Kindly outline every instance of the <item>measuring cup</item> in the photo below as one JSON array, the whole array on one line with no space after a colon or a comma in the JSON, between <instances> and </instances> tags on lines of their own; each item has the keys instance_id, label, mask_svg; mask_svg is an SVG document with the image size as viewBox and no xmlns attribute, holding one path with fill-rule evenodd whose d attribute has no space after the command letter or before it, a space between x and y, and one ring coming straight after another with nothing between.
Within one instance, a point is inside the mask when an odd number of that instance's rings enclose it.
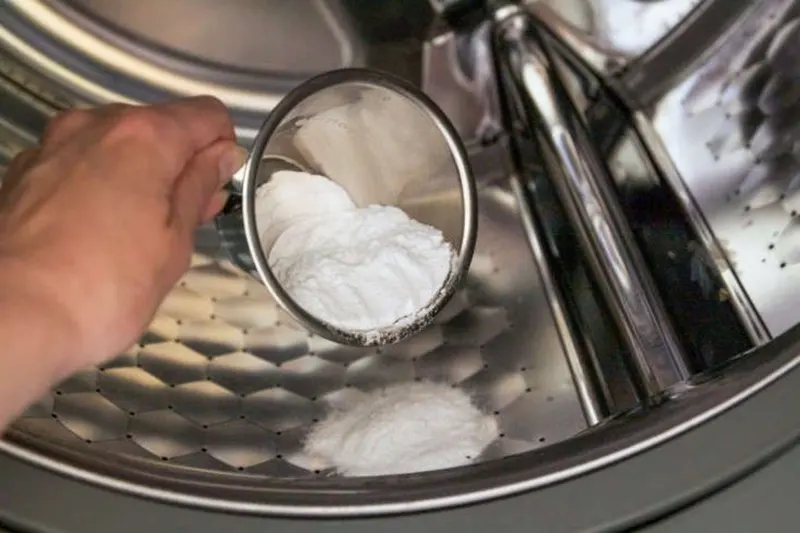
<instances>
[{"instance_id":1,"label":"measuring cup","mask_svg":"<svg viewBox=\"0 0 800 533\"><path fill-rule=\"evenodd\" d=\"M408 83L384 73L363 69L340 69L319 75L298 86L279 102L260 128L246 163L231 181L232 195L216 222L221 244L235 265L262 281L278 304L297 322L316 334L340 344L370 346L397 342L426 327L450 299L468 269L474 249L477 227L477 194L464 147L451 123L431 99ZM377 204L399 207L410 217L440 230L453 249L455 257L447 280L429 304L412 322L404 321L378 330L348 331L325 322L301 307L284 289L271 270L260 237L266 228L259 228L255 212L256 189L268 181L278 170L301 170L326 176L344 188L358 207ZM340 113L332 120L329 111L348 106L348 113ZM370 105L368 119L358 112ZM312 124L317 131L302 130Z\"/></svg>"}]
</instances>

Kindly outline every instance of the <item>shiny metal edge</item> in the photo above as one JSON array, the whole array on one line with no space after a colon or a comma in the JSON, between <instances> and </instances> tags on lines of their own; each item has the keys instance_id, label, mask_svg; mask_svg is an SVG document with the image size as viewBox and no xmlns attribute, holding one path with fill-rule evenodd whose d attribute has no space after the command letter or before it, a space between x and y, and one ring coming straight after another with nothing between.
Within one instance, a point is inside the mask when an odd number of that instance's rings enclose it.
<instances>
[{"instance_id":1,"label":"shiny metal edge","mask_svg":"<svg viewBox=\"0 0 800 533\"><path fill-rule=\"evenodd\" d=\"M520 215L523 227L535 262L541 279L542 287L555 323L573 380L579 400L587 422L591 426L595 425L605 418L605 414L600 402L597 392L590 379L590 371L586 366L568 323L566 311L558 294L554 277L544 252L544 245L540 239L541 231L524 197L524 187L518 175L513 173L510 180L511 186L520 207Z\"/></svg>"},{"instance_id":2,"label":"shiny metal edge","mask_svg":"<svg viewBox=\"0 0 800 533\"><path fill-rule=\"evenodd\" d=\"M633 236L610 189L611 179L578 121L572 120L563 110L565 89L544 42L535 35L535 26L530 16L520 10L517 15L507 16L499 25L500 54L508 55L509 66L519 90L533 114L532 121L543 124L541 136L550 147L564 178L552 180L574 220L591 259L594 274L602 281L601 286L626 340L646 392L652 395L690 376L685 356L639 251L635 247Z\"/></svg>"},{"instance_id":3,"label":"shiny metal edge","mask_svg":"<svg viewBox=\"0 0 800 533\"><path fill-rule=\"evenodd\" d=\"M145 62L135 56L113 47L73 24L39 0L8 0L2 9L13 9L34 20L36 24L46 27L52 32L59 32L67 43L81 43L83 48L92 52L93 59L110 66L119 72L126 72L136 76L157 76L163 86L175 90L176 95L203 94L214 94L230 106L266 113L280 100L281 95L265 95L260 92L237 90L198 80L194 80ZM45 72L61 86L69 87L80 99L94 104L114 102L135 105L142 103L85 78L34 47L12 31L8 25L0 23L0 48L38 72ZM256 133L256 129L237 126L236 132L239 137L252 140Z\"/></svg>"},{"instance_id":4,"label":"shiny metal edge","mask_svg":"<svg viewBox=\"0 0 800 533\"><path fill-rule=\"evenodd\" d=\"M675 194L688 218L688 222L697 234L702 244L709 253L709 257L714 263L728 292L735 311L752 341L757 345L767 343L772 337L756 308L744 289L723 249L715 237L709 224L690 192L645 113L636 110L632 115L635 126L643 143Z\"/></svg>"},{"instance_id":5,"label":"shiny metal edge","mask_svg":"<svg viewBox=\"0 0 800 533\"><path fill-rule=\"evenodd\" d=\"M423 321L416 321L405 327L380 336L369 333L359 333L351 332L323 323L303 309L283 288L274 275L260 244L255 213L255 192L260 161L255 161L252 154L262 154L273 134L296 104L317 91L327 87L345 83L358 82L386 88L399 94L418 105L420 110L428 116L442 135L449 149L457 169L463 207L463 232L457 254L451 266L451 272L444 287L426 308L428 316L434 316L441 311L451 298L470 266L477 238L478 224L477 190L466 150L450 120L427 95L400 78L383 72L362 68L343 68L320 74L297 86L281 100L265 121L254 140L251 154L245 165L242 183L242 211L245 237L257 272L274 299L292 318L313 332L329 340L352 346L373 346L398 342L421 330L427 324Z\"/></svg>"},{"instance_id":6,"label":"shiny metal edge","mask_svg":"<svg viewBox=\"0 0 800 533\"><path fill-rule=\"evenodd\" d=\"M767 387L800 365L800 328L781 336L790 346L782 346L777 341L758 349L747 357L736 360L723 372L716 383L709 381L698 387L684 387L653 412L637 421L639 425L648 424L653 434L631 445L624 445L609 452L591 447L589 453L595 456L554 472L526 478L527 472L515 469L515 475L524 479L511 483L503 483L462 493L401 502L331 506L319 505L293 505L271 504L197 496L173 490L160 489L77 468L5 440L0 440L0 451L18 459L71 478L121 492L180 505L226 512L294 517L317 517L322 518L372 516L418 512L465 505L509 496L537 489L588 473L624 460L666 442L711 420ZM688 418L675 425L668 419L677 414L673 411L662 409L671 402L681 404L681 396L691 394ZM593 437L607 447L614 428L609 425L600 427L586 437ZM728 397L724 400L708 399L712 406L704 405L697 396L699 390L710 396L722 394ZM777 368L772 368L767 374L756 377L757 370L777 364ZM528 470L544 467L544 461L534 461ZM758 361L754 369L747 364L762 358L768 361ZM665 413L659 421L659 413Z\"/></svg>"},{"instance_id":7,"label":"shiny metal edge","mask_svg":"<svg viewBox=\"0 0 800 533\"><path fill-rule=\"evenodd\" d=\"M474 27L446 31L436 34L423 44L421 87L424 93L437 103L448 117L458 133L468 146L474 144L486 146L503 134L502 120L492 54L492 42L493 26L490 21L485 21Z\"/></svg>"},{"instance_id":8,"label":"shiny metal edge","mask_svg":"<svg viewBox=\"0 0 800 533\"><path fill-rule=\"evenodd\" d=\"M634 108L644 108L653 104L690 68L715 51L718 39L732 27L741 17L743 13L758 6L758 2L750 0L706 0L696 6L686 18L646 52L626 66L618 75L618 89L623 92L622 96L628 106Z\"/></svg>"},{"instance_id":9,"label":"shiny metal edge","mask_svg":"<svg viewBox=\"0 0 800 533\"><path fill-rule=\"evenodd\" d=\"M135 78L158 79L159 85L176 94L214 94L231 106L242 109L254 110L266 113L280 100L280 95L266 95L262 92L237 89L185 76L161 67L111 45L68 20L45 2L40 0L6 0L7 4L38 26L47 28L50 33L59 36L61 40L79 48L100 64L107 65L115 71ZM16 37L6 28L0 26L0 41L10 48L25 56L28 61L60 76L62 80L70 82L94 99L102 101L121 101L125 98L118 93L101 87L70 72Z\"/></svg>"},{"instance_id":10,"label":"shiny metal edge","mask_svg":"<svg viewBox=\"0 0 800 533\"><path fill-rule=\"evenodd\" d=\"M591 35L576 28L569 23L548 3L541 1L525 3L525 9L532 15L538 19L539 23L545 26L549 31L593 70L600 75L611 76L623 69L630 60L630 56L607 47L598 41ZM498 12L495 17L500 20L511 13L503 14Z\"/></svg>"}]
</instances>

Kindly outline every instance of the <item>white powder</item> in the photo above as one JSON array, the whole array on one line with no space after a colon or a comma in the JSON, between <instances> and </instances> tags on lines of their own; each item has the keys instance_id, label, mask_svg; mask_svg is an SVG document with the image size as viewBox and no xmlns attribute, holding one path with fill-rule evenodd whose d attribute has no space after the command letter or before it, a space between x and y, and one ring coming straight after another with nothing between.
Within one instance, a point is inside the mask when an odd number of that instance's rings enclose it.
<instances>
[{"instance_id":1,"label":"white powder","mask_svg":"<svg viewBox=\"0 0 800 533\"><path fill-rule=\"evenodd\" d=\"M445 283L451 268L453 251L439 230L411 219L400 209L387 206L356 207L343 188L323 176L293 171L279 171L264 185L257 190L256 216L263 247L273 273L284 289L305 310L320 320L348 331L372 331L388 327L414 316L429 305Z\"/></svg>"},{"instance_id":2,"label":"white powder","mask_svg":"<svg viewBox=\"0 0 800 533\"><path fill-rule=\"evenodd\" d=\"M498 426L494 417L483 413L474 406L466 393L447 384L427 382L396 385L367 394L350 404L334 408L326 419L316 425L307 437L304 448L306 453L345 476L395 475L449 468L472 463L498 435Z\"/></svg>"}]
</instances>

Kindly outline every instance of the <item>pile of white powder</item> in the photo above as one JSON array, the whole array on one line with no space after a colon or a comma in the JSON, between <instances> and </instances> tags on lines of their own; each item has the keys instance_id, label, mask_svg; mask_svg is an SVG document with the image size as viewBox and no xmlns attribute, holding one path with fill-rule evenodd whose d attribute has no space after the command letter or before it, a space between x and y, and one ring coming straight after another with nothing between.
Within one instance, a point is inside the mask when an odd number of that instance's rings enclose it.
<instances>
[{"instance_id":1,"label":"pile of white powder","mask_svg":"<svg viewBox=\"0 0 800 533\"><path fill-rule=\"evenodd\" d=\"M410 322L430 304L447 280L453 259L453 250L439 230L411 219L401 210L395 207L374 205L358 208L342 187L323 176L297 171L278 171L256 191L255 212L263 249L273 273L286 292L310 314L327 323L348 331L372 331Z\"/></svg>"},{"instance_id":2,"label":"pile of white powder","mask_svg":"<svg viewBox=\"0 0 800 533\"><path fill-rule=\"evenodd\" d=\"M469 396L463 391L444 383L420 382L397 385L366 394L347 405L336 406L326 419L314 426L306 439L304 451L342 476L358 476L394 475L450 468L471 463L498 437L498 426L495 417L483 413L473 405Z\"/></svg>"},{"instance_id":3,"label":"pile of white powder","mask_svg":"<svg viewBox=\"0 0 800 533\"><path fill-rule=\"evenodd\" d=\"M370 333L411 323L428 309L449 278L455 253L438 229L411 219L399 208L378 204L391 203L414 187L429 182L449 159L449 153L437 129L421 123L428 118L397 97L367 93L358 102L331 108L303 121L292 143L311 166L333 178L299 171L279 171L257 189L255 203L256 224L269 267L285 291L307 312L322 321L346 331ZM352 476L400 474L459 466L474 461L497 436L497 421L475 407L466 393L447 384L411 383L371 392L354 401L334 406L326 419L315 425L304 443L304 453L341 474Z\"/></svg>"}]
</instances>

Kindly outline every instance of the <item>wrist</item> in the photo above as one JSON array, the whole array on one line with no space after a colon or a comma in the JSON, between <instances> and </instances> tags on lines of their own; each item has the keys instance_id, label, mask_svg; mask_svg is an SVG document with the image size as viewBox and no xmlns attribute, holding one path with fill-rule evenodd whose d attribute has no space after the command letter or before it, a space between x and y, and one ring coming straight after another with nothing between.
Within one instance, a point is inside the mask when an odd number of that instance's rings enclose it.
<instances>
[{"instance_id":1,"label":"wrist","mask_svg":"<svg viewBox=\"0 0 800 533\"><path fill-rule=\"evenodd\" d=\"M3 259L0 263L0 334L5 339L1 345L0 359L28 357L35 359L30 363L37 366L29 369L51 382L61 380L80 368L81 340L80 328L57 294L52 291L31 271L24 269L27 265Z\"/></svg>"}]
</instances>

